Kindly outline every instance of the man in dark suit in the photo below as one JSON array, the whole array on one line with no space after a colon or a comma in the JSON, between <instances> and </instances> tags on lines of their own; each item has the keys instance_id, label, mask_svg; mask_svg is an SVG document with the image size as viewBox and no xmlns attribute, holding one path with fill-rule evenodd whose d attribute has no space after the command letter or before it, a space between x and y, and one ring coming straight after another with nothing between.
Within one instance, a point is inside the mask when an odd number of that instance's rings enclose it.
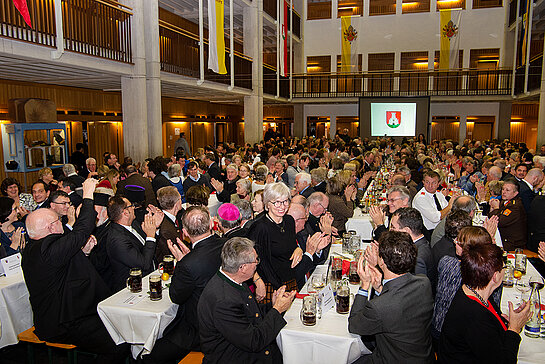
<instances>
[{"instance_id":1,"label":"man in dark suit","mask_svg":"<svg viewBox=\"0 0 545 364\"><path fill-rule=\"evenodd\" d=\"M314 192L316 191L314 189L311 185L311 175L305 172L301 172L296 175L294 183L294 186L296 193L301 195L306 198L307 198Z\"/></svg>"},{"instance_id":2,"label":"man in dark suit","mask_svg":"<svg viewBox=\"0 0 545 364\"><path fill-rule=\"evenodd\" d=\"M134 185L139 186L145 189L145 204L146 206L150 204L157 206L157 202L156 198L151 182L146 178L140 175L134 165L130 165L124 168L125 173L128 177L118 182L116 195L127 197L125 187L129 185Z\"/></svg>"},{"instance_id":3,"label":"man in dark suit","mask_svg":"<svg viewBox=\"0 0 545 364\"><path fill-rule=\"evenodd\" d=\"M32 196L36 204L36 209L45 208L49 208L50 203L49 202L49 198L50 192L46 185L42 180L38 180L32 185L31 190Z\"/></svg>"},{"instance_id":4,"label":"man in dark suit","mask_svg":"<svg viewBox=\"0 0 545 364\"><path fill-rule=\"evenodd\" d=\"M111 267L111 278L109 284L114 293L125 287L131 268L141 268L143 276L152 272L154 267L153 261L156 245L156 241L155 237L157 224L152 213L145 214L144 221L141 227L134 223L135 219L135 206L128 199L118 196L113 196L108 203L108 216L111 221L106 242L106 249Z\"/></svg>"},{"instance_id":5,"label":"man in dark suit","mask_svg":"<svg viewBox=\"0 0 545 364\"><path fill-rule=\"evenodd\" d=\"M215 180L220 181L222 180L221 176L221 172L220 168L218 164L215 160L215 157L213 153L207 153L205 156L204 161L207 167L207 172L205 172L209 175L210 179L217 179Z\"/></svg>"},{"instance_id":6,"label":"man in dark suit","mask_svg":"<svg viewBox=\"0 0 545 364\"><path fill-rule=\"evenodd\" d=\"M426 277L416 276L409 273L415 268L417 256L417 249L410 236L402 232L390 231L382 234L379 244L377 262L383 274L375 267L370 264L363 265L363 255L358 263L358 273L360 277L361 286L356 296L350 313L348 330L352 333L367 336L374 336L376 340L376 346L371 355L360 358L357 363L397 363L412 364L433 363L432 343L430 333L430 329L434 304L430 282ZM369 291L371 286L380 295L370 295Z\"/></svg>"},{"instance_id":7,"label":"man in dark suit","mask_svg":"<svg viewBox=\"0 0 545 364\"><path fill-rule=\"evenodd\" d=\"M259 260L252 241L245 238L235 237L226 242L222 251L222 262L220 270L212 277L201 295L198 306L198 316L204 363L282 363L282 355L276 343L275 338L286 323L282 315L290 306L295 296L295 291L287 293L284 286L274 293L272 305L259 304L245 282L253 277Z\"/></svg>"},{"instance_id":8,"label":"man in dark suit","mask_svg":"<svg viewBox=\"0 0 545 364\"><path fill-rule=\"evenodd\" d=\"M232 194L236 194L236 183L239 179L238 172L238 167L233 163L226 166L226 180L222 183L221 181L214 179L211 180L211 184L217 192L217 197L220 202L225 203L230 202Z\"/></svg>"},{"instance_id":9,"label":"man in dark suit","mask_svg":"<svg viewBox=\"0 0 545 364\"><path fill-rule=\"evenodd\" d=\"M326 182L328 169L321 167L311 170L310 175L311 173L311 184L314 190L315 191L319 192L326 193L327 182Z\"/></svg>"},{"instance_id":10,"label":"man in dark suit","mask_svg":"<svg viewBox=\"0 0 545 364\"><path fill-rule=\"evenodd\" d=\"M166 163L163 162L163 158L161 157L150 161L148 165L149 169L149 174L153 181L151 182L154 193L156 194L159 189L163 187L172 186L169 180L161 173L166 171Z\"/></svg>"},{"instance_id":11,"label":"man in dark suit","mask_svg":"<svg viewBox=\"0 0 545 364\"><path fill-rule=\"evenodd\" d=\"M76 187L74 182L71 180L66 178L64 179L59 180L57 189L65 192L68 194L70 201L75 208L76 208L81 204L83 200L81 196L77 193L75 191Z\"/></svg>"},{"instance_id":12,"label":"man in dark suit","mask_svg":"<svg viewBox=\"0 0 545 364\"><path fill-rule=\"evenodd\" d=\"M155 256L157 262L162 262L165 255L170 255L171 253L168 247L167 240L176 241L176 238L181 238L181 230L179 229L176 216L182 208L182 203L181 196L177 189L173 186L168 187L163 187L157 191L157 196L160 207L164 213L164 217L159 228L159 234L157 242L157 246Z\"/></svg>"},{"instance_id":13,"label":"man in dark suit","mask_svg":"<svg viewBox=\"0 0 545 364\"><path fill-rule=\"evenodd\" d=\"M97 171L97 163L95 158L89 157L91 158L87 158L85 162L85 166L80 170L79 175L86 179L89 177L98 176Z\"/></svg>"},{"instance_id":14,"label":"man in dark suit","mask_svg":"<svg viewBox=\"0 0 545 364\"><path fill-rule=\"evenodd\" d=\"M97 304L111 294L109 290L87 257L96 242L90 235L95 226L96 213L93 208L93 192L97 181L89 179L83 184L83 194L84 200L79 217L72 231L63 235L63 228L59 218L51 209L40 209L31 213L26 220L27 231L30 239L23 252L22 267L29 294L34 317L35 333L42 340L76 345L80 349L102 355L95 360L101 363L118 363L123 361L128 351L128 345L116 346L97 314Z\"/></svg>"},{"instance_id":15,"label":"man in dark suit","mask_svg":"<svg viewBox=\"0 0 545 364\"><path fill-rule=\"evenodd\" d=\"M531 203L534 198L537 194L533 191L537 186L541 184L544 178L544 174L542 170L538 168L532 168L520 182L519 180L519 196L521 199L527 214L529 212Z\"/></svg>"},{"instance_id":16,"label":"man in dark suit","mask_svg":"<svg viewBox=\"0 0 545 364\"><path fill-rule=\"evenodd\" d=\"M77 174L76 170L74 165L70 164L65 164L62 168L65 178L71 180L76 186L76 192L80 190L81 190L83 182L85 179L81 176Z\"/></svg>"},{"instance_id":17,"label":"man in dark suit","mask_svg":"<svg viewBox=\"0 0 545 364\"><path fill-rule=\"evenodd\" d=\"M197 316L197 305L202 292L210 279L217 271L221 263L221 250L226 240L212 233L213 222L211 219L207 208L200 206L192 206L184 214L182 220L183 232L192 244L191 252L178 238L176 243L168 245L177 261L169 292L172 302L179 305L177 316L165 330L163 338L157 341L152 351L149 355L144 356L144 363L169 363L180 360L193 350L200 350L199 332Z\"/></svg>"},{"instance_id":18,"label":"man in dark suit","mask_svg":"<svg viewBox=\"0 0 545 364\"><path fill-rule=\"evenodd\" d=\"M545 210L545 195L539 195L534 198L531 204L530 210L527 216L528 220L528 239L527 248L535 252L539 251L538 250L539 244L541 241L545 241L545 214L543 213Z\"/></svg>"}]
</instances>

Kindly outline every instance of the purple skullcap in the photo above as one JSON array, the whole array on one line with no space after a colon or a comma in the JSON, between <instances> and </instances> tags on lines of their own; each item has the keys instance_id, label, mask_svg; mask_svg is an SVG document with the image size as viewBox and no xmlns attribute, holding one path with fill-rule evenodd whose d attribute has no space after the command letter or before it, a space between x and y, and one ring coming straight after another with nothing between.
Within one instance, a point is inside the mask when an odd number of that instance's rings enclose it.
<instances>
[{"instance_id":1,"label":"purple skullcap","mask_svg":"<svg viewBox=\"0 0 545 364\"><path fill-rule=\"evenodd\" d=\"M238 208L233 204L229 203L224 203L219 207L218 212L218 216L222 219L226 221L235 221L239 219L240 217L240 212Z\"/></svg>"}]
</instances>

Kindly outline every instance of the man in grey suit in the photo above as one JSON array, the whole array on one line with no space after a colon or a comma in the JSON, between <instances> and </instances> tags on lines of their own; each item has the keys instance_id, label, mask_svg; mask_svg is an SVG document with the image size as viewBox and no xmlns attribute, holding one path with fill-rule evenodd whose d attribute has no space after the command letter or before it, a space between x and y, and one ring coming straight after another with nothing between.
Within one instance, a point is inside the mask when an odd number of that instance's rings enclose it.
<instances>
[{"instance_id":1,"label":"man in grey suit","mask_svg":"<svg viewBox=\"0 0 545 364\"><path fill-rule=\"evenodd\" d=\"M409 234L402 232L390 231L383 233L380 239L377 260L383 276L376 267L364 263L363 255L358 263L358 273L360 277L361 286L355 298L349 317L349 332L369 337L373 335L377 343L371 355L362 356L356 363L398 363L411 364L432 363L433 355L430 328L434 304L430 282L426 277L415 276L410 273L416 264L417 250ZM370 291L371 285L376 293L372 296Z\"/></svg>"}]
</instances>

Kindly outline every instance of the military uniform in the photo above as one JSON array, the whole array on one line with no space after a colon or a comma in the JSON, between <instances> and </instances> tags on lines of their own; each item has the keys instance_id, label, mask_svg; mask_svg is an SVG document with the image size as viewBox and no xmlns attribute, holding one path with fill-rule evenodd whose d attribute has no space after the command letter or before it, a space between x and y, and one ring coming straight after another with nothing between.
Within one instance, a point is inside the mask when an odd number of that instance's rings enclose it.
<instances>
[{"instance_id":1,"label":"military uniform","mask_svg":"<svg viewBox=\"0 0 545 364\"><path fill-rule=\"evenodd\" d=\"M517 248L525 248L527 240L527 219L524 207L520 198L518 197L507 201L502 200L500 203L500 208L490 212L489 216L497 215L499 217L498 228L499 228L503 244L504 250L511 251Z\"/></svg>"}]
</instances>

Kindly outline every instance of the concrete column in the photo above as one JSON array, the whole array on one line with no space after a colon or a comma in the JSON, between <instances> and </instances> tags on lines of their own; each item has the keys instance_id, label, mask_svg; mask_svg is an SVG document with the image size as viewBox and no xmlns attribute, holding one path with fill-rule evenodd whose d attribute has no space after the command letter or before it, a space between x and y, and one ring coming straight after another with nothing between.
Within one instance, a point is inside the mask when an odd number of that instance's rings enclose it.
<instances>
[{"instance_id":1,"label":"concrete column","mask_svg":"<svg viewBox=\"0 0 545 364\"><path fill-rule=\"evenodd\" d=\"M295 104L293 105L294 109L294 115L293 132L293 136L296 137L301 138L305 135L306 131L306 116L304 110L304 104Z\"/></svg>"},{"instance_id":2,"label":"concrete column","mask_svg":"<svg viewBox=\"0 0 545 364\"><path fill-rule=\"evenodd\" d=\"M147 121L149 133L148 134L148 144L149 156L154 157L163 154L161 99L160 62L160 56L158 10L158 1L143 0L144 20L144 29L146 61L146 89L147 111Z\"/></svg>"},{"instance_id":3,"label":"concrete column","mask_svg":"<svg viewBox=\"0 0 545 364\"><path fill-rule=\"evenodd\" d=\"M263 139L263 60L263 0L257 0L252 2L251 6L247 6L243 8L244 27L243 32L245 41L244 44L244 53L253 58L252 69L252 95L244 97L244 137L245 143L257 143Z\"/></svg>"},{"instance_id":4,"label":"concrete column","mask_svg":"<svg viewBox=\"0 0 545 364\"><path fill-rule=\"evenodd\" d=\"M149 148L147 116L146 68L145 40L144 21L144 0L126 0L122 2L132 8L133 15L131 29L131 37L132 57L134 65L133 72L131 76L121 78L122 96L123 126L124 155L132 158L135 163L139 161L143 162L149 156Z\"/></svg>"},{"instance_id":5,"label":"concrete column","mask_svg":"<svg viewBox=\"0 0 545 364\"><path fill-rule=\"evenodd\" d=\"M511 116L512 102L509 101L499 102L499 110L497 122L495 124L494 137L501 141L502 140L510 137L510 126ZM539 132L538 137L539 139Z\"/></svg>"},{"instance_id":6,"label":"concrete column","mask_svg":"<svg viewBox=\"0 0 545 364\"><path fill-rule=\"evenodd\" d=\"M337 19L338 15L338 0L332 0L331 3L332 8L331 11L332 19ZM340 25L340 22L339 23Z\"/></svg>"},{"instance_id":7,"label":"concrete column","mask_svg":"<svg viewBox=\"0 0 545 364\"><path fill-rule=\"evenodd\" d=\"M459 132L459 144L462 145L466 137L467 127L467 115L460 115Z\"/></svg>"}]
</instances>

